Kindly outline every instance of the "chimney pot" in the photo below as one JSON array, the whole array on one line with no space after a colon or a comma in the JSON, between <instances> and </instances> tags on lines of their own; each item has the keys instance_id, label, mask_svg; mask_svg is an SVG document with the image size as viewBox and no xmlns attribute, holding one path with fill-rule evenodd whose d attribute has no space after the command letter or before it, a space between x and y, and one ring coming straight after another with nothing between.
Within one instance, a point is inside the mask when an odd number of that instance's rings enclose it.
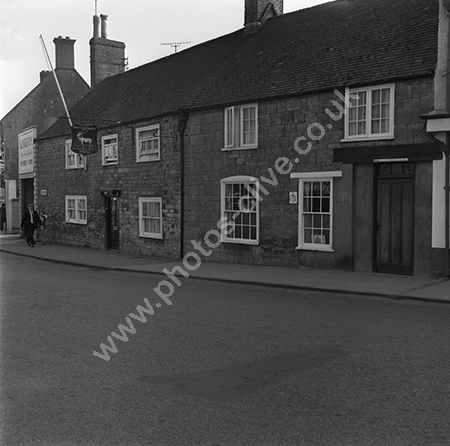
<instances>
[{"instance_id":1,"label":"chimney pot","mask_svg":"<svg viewBox=\"0 0 450 446\"><path fill-rule=\"evenodd\" d=\"M107 20L108 16L106 15L101 14L100 16L101 22L101 37L103 38L107 38Z\"/></svg>"},{"instance_id":2,"label":"chimney pot","mask_svg":"<svg viewBox=\"0 0 450 446\"><path fill-rule=\"evenodd\" d=\"M94 15L93 18L93 38L99 38L100 35L99 32L100 18L96 15Z\"/></svg>"}]
</instances>

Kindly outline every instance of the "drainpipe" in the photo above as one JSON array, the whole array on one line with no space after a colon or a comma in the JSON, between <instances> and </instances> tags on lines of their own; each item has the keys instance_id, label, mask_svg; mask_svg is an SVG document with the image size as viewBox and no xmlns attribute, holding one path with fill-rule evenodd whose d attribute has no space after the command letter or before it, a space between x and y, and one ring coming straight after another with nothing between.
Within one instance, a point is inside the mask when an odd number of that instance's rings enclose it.
<instances>
[{"instance_id":1,"label":"drainpipe","mask_svg":"<svg viewBox=\"0 0 450 446\"><path fill-rule=\"evenodd\" d=\"M184 135L188 119L188 114L183 109L179 109L179 129L180 151L180 259L182 260L184 257L184 221L185 217L184 212L185 188L185 167L184 158L185 160L184 151Z\"/></svg>"},{"instance_id":2,"label":"drainpipe","mask_svg":"<svg viewBox=\"0 0 450 446\"><path fill-rule=\"evenodd\" d=\"M448 281L450 274L450 233L449 235L450 227L450 161L449 157L450 137L450 133L447 133L446 139L445 156L445 234L445 275ZM448 37L447 44L447 98L447 112L450 112L450 0L443 0L443 4L447 12L448 23L447 36Z\"/></svg>"}]
</instances>

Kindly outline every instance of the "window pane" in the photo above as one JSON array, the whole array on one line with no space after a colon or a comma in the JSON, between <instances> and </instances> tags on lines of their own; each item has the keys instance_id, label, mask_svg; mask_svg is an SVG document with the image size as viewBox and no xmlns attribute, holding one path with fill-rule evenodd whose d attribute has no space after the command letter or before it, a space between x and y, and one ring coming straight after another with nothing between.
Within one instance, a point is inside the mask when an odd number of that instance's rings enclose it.
<instances>
[{"instance_id":1,"label":"window pane","mask_svg":"<svg viewBox=\"0 0 450 446\"><path fill-rule=\"evenodd\" d=\"M312 230L310 229L305 229L304 232L304 242L307 243L312 243Z\"/></svg>"},{"instance_id":2,"label":"window pane","mask_svg":"<svg viewBox=\"0 0 450 446\"><path fill-rule=\"evenodd\" d=\"M313 227L316 228L321 228L321 215L314 215L313 218Z\"/></svg>"},{"instance_id":3,"label":"window pane","mask_svg":"<svg viewBox=\"0 0 450 446\"><path fill-rule=\"evenodd\" d=\"M312 226L312 214L305 214L304 217L304 224L305 228L311 228Z\"/></svg>"},{"instance_id":4,"label":"window pane","mask_svg":"<svg viewBox=\"0 0 450 446\"><path fill-rule=\"evenodd\" d=\"M365 119L366 115L366 107L364 106L360 107L358 107L358 121L363 120Z\"/></svg>"},{"instance_id":5,"label":"window pane","mask_svg":"<svg viewBox=\"0 0 450 446\"><path fill-rule=\"evenodd\" d=\"M322 212L330 212L330 199L328 198L323 198L322 201Z\"/></svg>"},{"instance_id":6,"label":"window pane","mask_svg":"<svg viewBox=\"0 0 450 446\"><path fill-rule=\"evenodd\" d=\"M377 119L380 118L381 113L381 109L380 105L376 105L372 107L372 117L373 119Z\"/></svg>"},{"instance_id":7,"label":"window pane","mask_svg":"<svg viewBox=\"0 0 450 446\"><path fill-rule=\"evenodd\" d=\"M362 91L358 93L359 99L359 105L366 105L367 103L367 95L366 91Z\"/></svg>"},{"instance_id":8,"label":"window pane","mask_svg":"<svg viewBox=\"0 0 450 446\"><path fill-rule=\"evenodd\" d=\"M321 187L321 183L319 182L314 182L313 185L313 196L320 196Z\"/></svg>"},{"instance_id":9,"label":"window pane","mask_svg":"<svg viewBox=\"0 0 450 446\"><path fill-rule=\"evenodd\" d=\"M304 194L303 192L304 197L309 196L311 196L311 182L304 182Z\"/></svg>"},{"instance_id":10,"label":"window pane","mask_svg":"<svg viewBox=\"0 0 450 446\"><path fill-rule=\"evenodd\" d=\"M384 89L382 89L382 102L385 103L389 103L390 101L390 89L388 88Z\"/></svg>"},{"instance_id":11,"label":"window pane","mask_svg":"<svg viewBox=\"0 0 450 446\"><path fill-rule=\"evenodd\" d=\"M311 212L311 199L304 199L303 204L303 208L304 212Z\"/></svg>"},{"instance_id":12,"label":"window pane","mask_svg":"<svg viewBox=\"0 0 450 446\"><path fill-rule=\"evenodd\" d=\"M320 203L321 199L319 198L314 198L313 201L313 212L320 212Z\"/></svg>"},{"instance_id":13,"label":"window pane","mask_svg":"<svg viewBox=\"0 0 450 446\"><path fill-rule=\"evenodd\" d=\"M372 133L380 133L380 121L378 120L373 120L372 123Z\"/></svg>"},{"instance_id":14,"label":"window pane","mask_svg":"<svg viewBox=\"0 0 450 446\"><path fill-rule=\"evenodd\" d=\"M381 99L381 90L377 89L379 90L373 90L372 93L372 104L376 104L380 103Z\"/></svg>"}]
</instances>

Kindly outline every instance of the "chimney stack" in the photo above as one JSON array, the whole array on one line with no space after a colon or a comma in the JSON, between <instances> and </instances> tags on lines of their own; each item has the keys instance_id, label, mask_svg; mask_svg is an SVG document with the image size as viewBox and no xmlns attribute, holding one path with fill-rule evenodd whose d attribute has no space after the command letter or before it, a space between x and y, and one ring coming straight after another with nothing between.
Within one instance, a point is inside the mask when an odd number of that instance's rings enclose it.
<instances>
[{"instance_id":1,"label":"chimney stack","mask_svg":"<svg viewBox=\"0 0 450 446\"><path fill-rule=\"evenodd\" d=\"M91 85L92 88L101 81L108 77L124 72L126 64L125 57L125 44L117 41L111 40L107 38L107 20L108 16L101 14L99 18L96 14L93 21L94 27L93 36L90 41L90 51ZM100 37L99 34L99 20L100 22Z\"/></svg>"},{"instance_id":2,"label":"chimney stack","mask_svg":"<svg viewBox=\"0 0 450 446\"><path fill-rule=\"evenodd\" d=\"M253 27L257 26L266 19L274 16L283 15L283 0L245 0L245 12L244 27Z\"/></svg>"},{"instance_id":3,"label":"chimney stack","mask_svg":"<svg viewBox=\"0 0 450 446\"><path fill-rule=\"evenodd\" d=\"M58 38L54 38L55 50L56 68L70 69L74 69L74 45L75 41L69 37L64 38L61 36L56 37Z\"/></svg>"},{"instance_id":4,"label":"chimney stack","mask_svg":"<svg viewBox=\"0 0 450 446\"><path fill-rule=\"evenodd\" d=\"M40 82L42 82L50 73L51 75L51 71L42 70L40 73Z\"/></svg>"}]
</instances>

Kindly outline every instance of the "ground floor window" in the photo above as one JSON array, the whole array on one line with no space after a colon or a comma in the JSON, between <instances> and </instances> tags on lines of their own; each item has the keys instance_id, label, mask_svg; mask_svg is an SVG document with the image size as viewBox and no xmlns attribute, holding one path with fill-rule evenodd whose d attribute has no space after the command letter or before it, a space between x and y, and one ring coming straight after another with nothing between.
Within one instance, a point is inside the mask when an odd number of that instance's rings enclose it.
<instances>
[{"instance_id":1,"label":"ground floor window","mask_svg":"<svg viewBox=\"0 0 450 446\"><path fill-rule=\"evenodd\" d=\"M162 239L163 237L162 205L162 199L157 197L141 197L139 200L139 236L143 237L156 238Z\"/></svg>"},{"instance_id":2,"label":"ground floor window","mask_svg":"<svg viewBox=\"0 0 450 446\"><path fill-rule=\"evenodd\" d=\"M233 223L235 228L231 231L228 228L222 235L222 241L229 242L255 245L259 243L259 195L258 180L252 177L242 176L235 176L221 180L221 200L222 218L226 218L228 222Z\"/></svg>"},{"instance_id":3,"label":"ground floor window","mask_svg":"<svg viewBox=\"0 0 450 446\"><path fill-rule=\"evenodd\" d=\"M299 222L298 249L325 251L333 251L333 178L342 176L342 171L334 171L332 172L313 172L295 173L291 174L291 178L298 178L299 182L299 198L298 202L299 206Z\"/></svg>"},{"instance_id":4,"label":"ground floor window","mask_svg":"<svg viewBox=\"0 0 450 446\"><path fill-rule=\"evenodd\" d=\"M67 195L65 200L66 214L66 222L70 223L83 224L87 224L87 197L79 195Z\"/></svg>"}]
</instances>

